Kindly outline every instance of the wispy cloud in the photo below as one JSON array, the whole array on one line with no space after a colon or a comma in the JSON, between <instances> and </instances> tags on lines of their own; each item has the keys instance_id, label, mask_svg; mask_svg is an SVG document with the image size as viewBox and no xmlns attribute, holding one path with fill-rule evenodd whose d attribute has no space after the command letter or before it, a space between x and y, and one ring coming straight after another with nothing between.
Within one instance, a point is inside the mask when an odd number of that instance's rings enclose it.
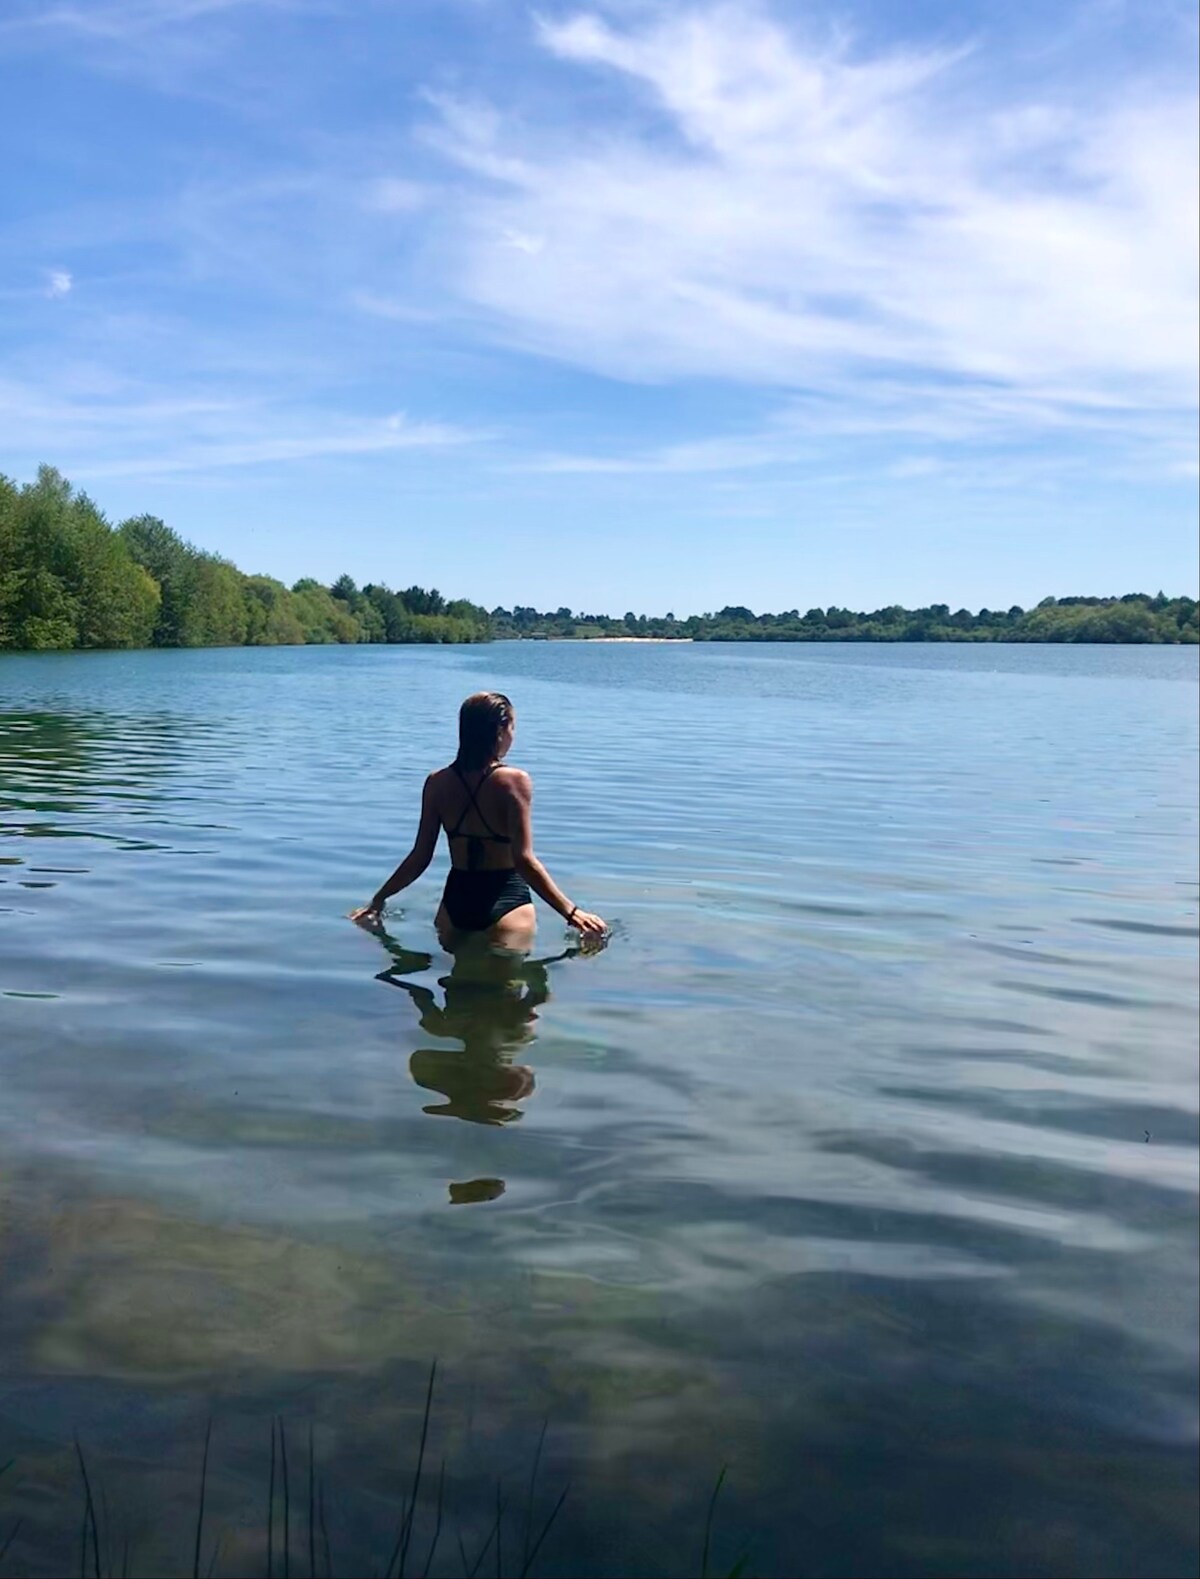
<instances>
[{"instance_id":1,"label":"wispy cloud","mask_svg":"<svg viewBox=\"0 0 1200 1579\"><path fill-rule=\"evenodd\" d=\"M1060 390L1041 400L1015 395L1002 387L917 380L876 377L867 391L848 379L816 394L784 400L758 426L666 444L647 444L616 451L542 454L518 463L521 469L548 474L612 475L693 474L823 466L853 453L854 446L880 440L929 448L914 461L909 454L884 466L885 475L902 478L948 472L957 459L974 467L986 456L1007 467L1014 485L1050 464L1062 471L1086 472L1089 477L1127 477L1149 467L1163 475L1187 475L1194 464L1194 419L1189 412L1149 411L1108 400L1087 402Z\"/></svg>"},{"instance_id":2,"label":"wispy cloud","mask_svg":"<svg viewBox=\"0 0 1200 1579\"><path fill-rule=\"evenodd\" d=\"M63 35L114 42L125 41L247 8L296 9L300 0L115 0L90 0L83 4L17 4L0 24L0 40L46 40Z\"/></svg>"},{"instance_id":3,"label":"wispy cloud","mask_svg":"<svg viewBox=\"0 0 1200 1579\"><path fill-rule=\"evenodd\" d=\"M427 495L428 544L479 497L478 573L503 585L520 542L522 601L577 575L557 529L565 511L620 536L631 559L607 555L614 599L644 570L672 601L686 572L698 601L749 573L736 553L706 569L694 549L698 521L774 521L765 585L809 571L822 522L859 523L896 548L877 578L941 581L945 544L918 563L935 495L949 520L991 521L993 563L1008 563L1015 535L1090 555L1096 521L1112 522L1110 544L1158 542L1191 575L1196 363L1196 114L1193 18L1162 0L1115 8L1077 0L1047 19L944 0L910 14L828 0L798 8L763 0L540 0L543 16L509 0L447 7L442 0L10 0L0 7L0 58L15 137L53 94L65 112L45 124L35 167L10 158L11 217L0 233L3 468L27 475L42 458L128 502L155 473L187 525L222 532L202 507L203 483L276 497L281 560L292 532L324 533L333 499L363 533L389 538L392 506L379 478ZM792 520L803 520L804 551L787 560ZM884 22L872 33L849 31L849 14ZM1127 507L1146 533L1121 535Z\"/></svg>"},{"instance_id":4,"label":"wispy cloud","mask_svg":"<svg viewBox=\"0 0 1200 1579\"><path fill-rule=\"evenodd\" d=\"M250 58L236 46L241 35L254 34L255 27L278 19L331 12L341 0L58 0L7 0L0 12L0 59L29 55L72 60L87 72L111 76L168 97L189 97L245 119L253 119L270 99L273 73L266 60Z\"/></svg>"},{"instance_id":5,"label":"wispy cloud","mask_svg":"<svg viewBox=\"0 0 1200 1579\"><path fill-rule=\"evenodd\" d=\"M489 434L452 423L414 419L401 411L378 417L330 413L290 412L285 405L234 397L178 396L81 369L56 388L0 379L0 421L14 450L56 456L64 467L85 478L149 476L305 461L325 457L442 450L482 442Z\"/></svg>"},{"instance_id":6,"label":"wispy cloud","mask_svg":"<svg viewBox=\"0 0 1200 1579\"><path fill-rule=\"evenodd\" d=\"M1120 78L1083 88L1066 80L1026 100L1017 81L988 74L984 48L875 51L813 41L741 5L627 13L621 25L590 13L536 23L541 48L571 68L605 72L627 86L627 115L587 127L518 124L485 105L440 96L431 140L474 179L444 222L441 259L450 283L504 342L611 376L647 382L709 377L793 391L831 392L870 426L943 426L958 401L967 426L1051 431L1157 420L1173 434L1196 400L1197 121L1194 91Z\"/></svg>"},{"instance_id":7,"label":"wispy cloud","mask_svg":"<svg viewBox=\"0 0 1200 1579\"><path fill-rule=\"evenodd\" d=\"M370 210L384 214L405 214L412 213L424 207L431 195L427 188L414 181L400 178L380 178L368 184L364 205Z\"/></svg>"},{"instance_id":8,"label":"wispy cloud","mask_svg":"<svg viewBox=\"0 0 1200 1579\"><path fill-rule=\"evenodd\" d=\"M85 467L89 476L149 476L185 472L210 473L227 468L303 461L332 456L377 455L402 451L440 449L474 442L483 436L452 425L426 422L411 423L402 414L343 426L337 430L304 431L170 447L159 454L121 460L113 459Z\"/></svg>"}]
</instances>

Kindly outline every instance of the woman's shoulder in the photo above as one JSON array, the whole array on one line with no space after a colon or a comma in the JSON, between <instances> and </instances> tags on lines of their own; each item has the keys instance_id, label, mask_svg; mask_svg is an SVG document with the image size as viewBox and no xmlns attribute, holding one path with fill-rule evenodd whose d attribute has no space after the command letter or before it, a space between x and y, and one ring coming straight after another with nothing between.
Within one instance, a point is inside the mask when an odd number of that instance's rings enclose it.
<instances>
[{"instance_id":1,"label":"woman's shoulder","mask_svg":"<svg viewBox=\"0 0 1200 1579\"><path fill-rule=\"evenodd\" d=\"M533 783L528 772L518 767L508 764L501 764L495 768L490 776L492 782L501 788L517 792L530 789Z\"/></svg>"},{"instance_id":2,"label":"woman's shoulder","mask_svg":"<svg viewBox=\"0 0 1200 1579\"><path fill-rule=\"evenodd\" d=\"M509 764L499 764L485 775L485 781L502 789L518 790L532 785L531 776L524 770ZM428 774L426 784L435 790L451 783L461 783L462 775L453 762L442 768L433 770Z\"/></svg>"},{"instance_id":3,"label":"woman's shoulder","mask_svg":"<svg viewBox=\"0 0 1200 1579\"><path fill-rule=\"evenodd\" d=\"M430 771L427 776L425 783L426 794L430 794L437 800L442 800L449 792L450 785L461 782L453 763L444 767Z\"/></svg>"}]
</instances>

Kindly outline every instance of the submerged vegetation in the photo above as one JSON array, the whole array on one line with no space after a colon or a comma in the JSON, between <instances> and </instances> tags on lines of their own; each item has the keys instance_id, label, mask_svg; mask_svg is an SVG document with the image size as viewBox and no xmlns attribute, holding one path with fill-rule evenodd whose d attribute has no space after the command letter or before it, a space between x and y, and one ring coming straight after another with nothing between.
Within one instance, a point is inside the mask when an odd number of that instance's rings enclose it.
<instances>
[{"instance_id":1,"label":"submerged vegetation","mask_svg":"<svg viewBox=\"0 0 1200 1579\"><path fill-rule=\"evenodd\" d=\"M534 1449L527 1482L521 1472L495 1479L495 1502L464 1509L447 1480L447 1459L441 1456L435 1475L429 1446L432 1407L438 1367L434 1361L428 1377L417 1445L407 1490L400 1490L388 1530L375 1539L341 1508L340 1531L358 1550L336 1553L344 1572L370 1572L390 1579L451 1569L471 1579L484 1569L500 1578L529 1579L569 1500L571 1483L542 1492L538 1480L549 1422L544 1421ZM289 1454L287 1429L282 1415L271 1418L265 1513L240 1513L232 1527L216 1524L208 1507L212 1418L208 1419L199 1460L193 1516L169 1531L170 1545L189 1556L192 1579L222 1571L224 1557L236 1573L265 1572L268 1579L333 1577L338 1565L330 1535L325 1479L316 1458L313 1423ZM73 1443L83 1517L70 1516L71 1538L77 1545L80 1579L125 1579L138 1568L129 1509L111 1514L101 1471L88 1458L77 1434ZM715 1508L729 1468L722 1465L707 1501L697 1575L710 1579ZM38 1534L31 1529L17 1549L18 1572L60 1554L66 1542L53 1540L54 1551L39 1550ZM0 1566L21 1537L25 1521L19 1516L0 1524ZM740 1579L747 1562L743 1551L727 1578ZM22 1478L14 1458L0 1464L0 1477L15 1469L18 1482ZM134 1512L144 1536L146 1523ZM33 1504L44 1500L35 1490Z\"/></svg>"},{"instance_id":2,"label":"submerged vegetation","mask_svg":"<svg viewBox=\"0 0 1200 1579\"><path fill-rule=\"evenodd\" d=\"M1134 593L1119 597L1048 597L1032 609L953 611L943 603L912 610L895 605L864 614L835 606L762 615L740 605L693 617L579 614L564 606L551 613L524 606L491 609L416 586L398 592L379 582L359 587L345 574L328 587L308 577L290 587L267 575L245 573L229 561L185 542L159 519L145 514L112 526L91 499L50 467L41 467L36 481L21 488L0 475L0 650L360 643L466 643L508 638L541 639L649 638L703 641L967 641L1197 644L1200 639L1196 599Z\"/></svg>"}]
</instances>

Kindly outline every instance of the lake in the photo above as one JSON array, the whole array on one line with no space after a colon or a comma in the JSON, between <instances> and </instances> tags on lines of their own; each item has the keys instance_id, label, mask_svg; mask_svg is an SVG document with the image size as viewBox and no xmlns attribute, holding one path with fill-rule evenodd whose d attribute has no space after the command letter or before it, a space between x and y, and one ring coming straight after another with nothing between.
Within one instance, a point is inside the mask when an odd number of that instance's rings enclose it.
<instances>
[{"instance_id":1,"label":"lake","mask_svg":"<svg viewBox=\"0 0 1200 1579\"><path fill-rule=\"evenodd\" d=\"M264 1573L273 1417L282 1418L290 1464L290 1564L309 1572L309 1454L334 1572L384 1571L414 1472L431 1361L438 1366L407 1572L519 1574L565 1489L532 1572L682 1574L708 1572L829 1575L1192 1574L1197 1564L1198 650L1194 648L502 644L476 648L321 648L0 656L0 1464L0 1547L20 1517L6 1572L75 1571L83 1502L73 1436L87 1455L104 1571L191 1572L204 1429L212 1422L200 1569ZM453 755L457 703L481 687L507 691L519 712L514 760L534 773L537 849L566 893L614 923L610 946L584 957L545 908L532 960L454 967L430 926L447 858L392 904L385 942L346 921L409 848L423 775Z\"/></svg>"}]
</instances>

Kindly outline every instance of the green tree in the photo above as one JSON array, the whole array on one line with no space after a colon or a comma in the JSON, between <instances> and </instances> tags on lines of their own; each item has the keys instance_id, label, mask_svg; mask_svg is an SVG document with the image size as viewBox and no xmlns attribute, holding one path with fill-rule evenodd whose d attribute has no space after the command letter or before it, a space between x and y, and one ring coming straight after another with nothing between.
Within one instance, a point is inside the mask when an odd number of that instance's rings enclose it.
<instances>
[{"instance_id":1,"label":"green tree","mask_svg":"<svg viewBox=\"0 0 1200 1579\"><path fill-rule=\"evenodd\" d=\"M246 643L250 645L299 645L304 643L304 631L293 602L292 596L285 585L270 577L262 575L244 576L247 616Z\"/></svg>"},{"instance_id":2,"label":"green tree","mask_svg":"<svg viewBox=\"0 0 1200 1579\"><path fill-rule=\"evenodd\" d=\"M196 557L187 544L157 517L145 515L125 520L118 528L118 534L133 559L144 567L160 587L160 604L152 639L155 646L184 646L200 644L192 615L194 562Z\"/></svg>"},{"instance_id":3,"label":"green tree","mask_svg":"<svg viewBox=\"0 0 1200 1579\"><path fill-rule=\"evenodd\" d=\"M314 579L305 578L296 582L292 589L293 607L302 627L305 643L358 643L362 638L362 625L342 600L332 596L331 592Z\"/></svg>"},{"instance_id":4,"label":"green tree","mask_svg":"<svg viewBox=\"0 0 1200 1579\"><path fill-rule=\"evenodd\" d=\"M158 601L158 586L131 558L91 500L73 491L68 481L52 468L42 467L35 482L18 491L6 480L0 495L0 644L25 648L102 647L142 645L153 627Z\"/></svg>"},{"instance_id":5,"label":"green tree","mask_svg":"<svg viewBox=\"0 0 1200 1579\"><path fill-rule=\"evenodd\" d=\"M68 523L71 501L70 485L53 468L41 466L36 481L21 490L17 504L16 530L18 563L21 571L13 602L12 616L20 647L37 650L73 647L77 641L78 601L70 592L71 562Z\"/></svg>"}]
</instances>

